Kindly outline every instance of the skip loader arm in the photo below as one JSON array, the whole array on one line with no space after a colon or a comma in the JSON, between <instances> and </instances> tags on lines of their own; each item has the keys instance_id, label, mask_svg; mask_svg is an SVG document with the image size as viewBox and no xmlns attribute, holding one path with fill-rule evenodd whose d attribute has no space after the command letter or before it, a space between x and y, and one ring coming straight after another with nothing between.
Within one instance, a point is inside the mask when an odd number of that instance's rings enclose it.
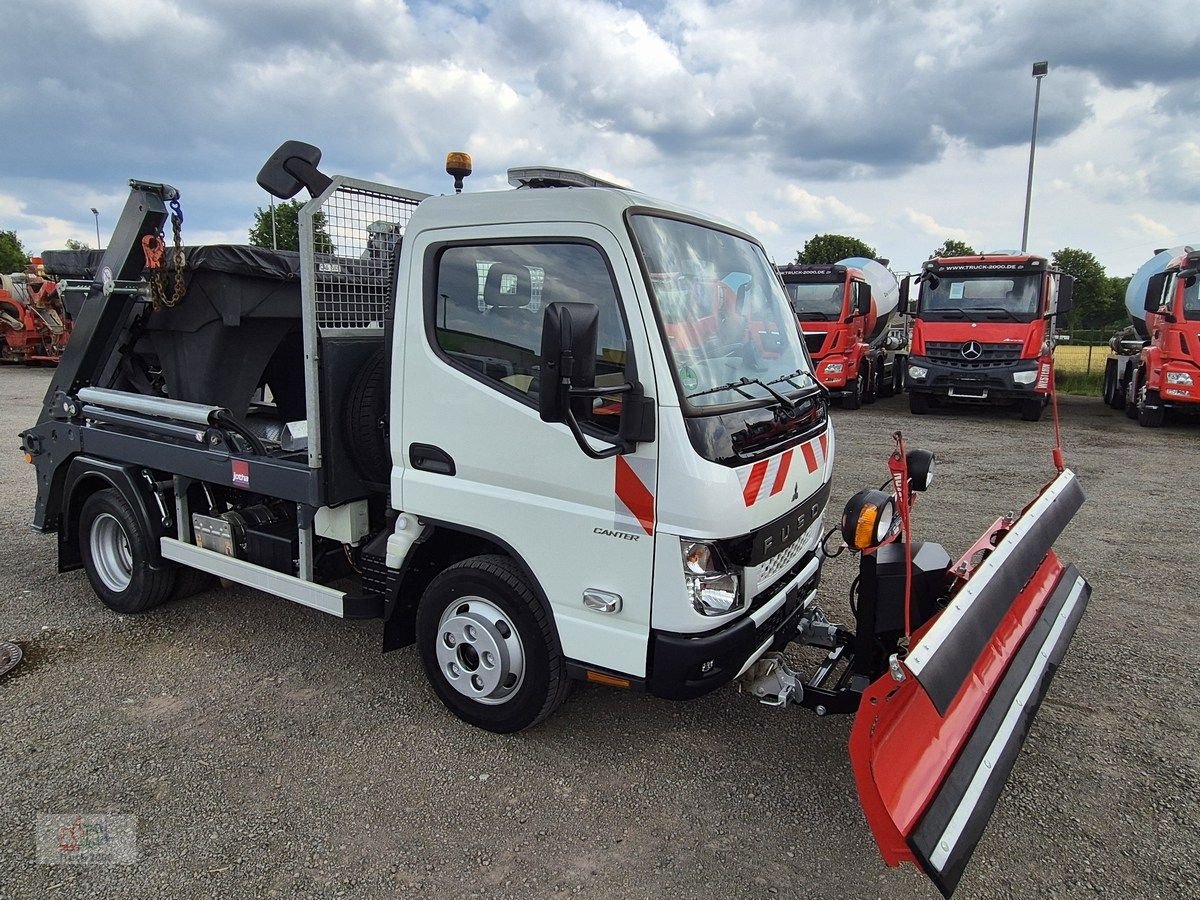
<instances>
[{"instance_id":1,"label":"skip loader arm","mask_svg":"<svg viewBox=\"0 0 1200 900\"><path fill-rule=\"evenodd\" d=\"M958 578L947 607L913 635L910 651L864 691L850 740L852 765L864 810L886 864L914 863L930 877L945 896L952 894L989 820L1052 679L1067 650L1090 595L1090 586L1074 567L1061 563L1051 546L1080 507L1084 496L1075 475L1066 469L1014 521L1000 519L951 571Z\"/></svg>"}]
</instances>

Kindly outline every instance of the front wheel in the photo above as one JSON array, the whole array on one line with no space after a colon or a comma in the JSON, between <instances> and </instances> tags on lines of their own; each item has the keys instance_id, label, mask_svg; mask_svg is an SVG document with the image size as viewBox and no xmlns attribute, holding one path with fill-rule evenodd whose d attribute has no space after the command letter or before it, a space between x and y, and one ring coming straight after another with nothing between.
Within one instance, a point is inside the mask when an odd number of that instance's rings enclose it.
<instances>
[{"instance_id":1,"label":"front wheel","mask_svg":"<svg viewBox=\"0 0 1200 900\"><path fill-rule=\"evenodd\" d=\"M867 374L867 378L863 393L863 404L873 404L879 394L882 375L882 363L875 364L864 361L864 367Z\"/></svg>"},{"instance_id":2,"label":"front wheel","mask_svg":"<svg viewBox=\"0 0 1200 900\"><path fill-rule=\"evenodd\" d=\"M856 410L860 408L863 403L867 388L867 376L865 368L860 368L860 371L849 391L843 395L842 404L843 408L849 410Z\"/></svg>"},{"instance_id":3,"label":"front wheel","mask_svg":"<svg viewBox=\"0 0 1200 900\"><path fill-rule=\"evenodd\" d=\"M1165 411L1162 405L1159 392L1143 387L1139 394L1137 408L1137 418L1140 425L1144 427L1162 427L1165 421Z\"/></svg>"},{"instance_id":4,"label":"front wheel","mask_svg":"<svg viewBox=\"0 0 1200 900\"><path fill-rule=\"evenodd\" d=\"M502 555L472 557L449 568L433 579L421 599L417 614L417 641L426 675L442 702L461 720L494 733L511 733L536 725L556 710L565 697L570 684L552 620L513 561Z\"/></svg>"},{"instance_id":5,"label":"front wheel","mask_svg":"<svg viewBox=\"0 0 1200 900\"><path fill-rule=\"evenodd\" d=\"M105 605L117 612L129 614L142 612L160 605L172 596L176 586L178 567L164 560L152 567L151 563L155 556L153 542L148 525L116 489L109 488L95 492L86 499L81 510L78 530L83 566L94 591Z\"/></svg>"},{"instance_id":6,"label":"front wheel","mask_svg":"<svg viewBox=\"0 0 1200 900\"><path fill-rule=\"evenodd\" d=\"M1020 413L1022 420L1035 422L1041 419L1046 404L1042 396L1037 396L1039 397L1022 400L1019 404Z\"/></svg>"}]
</instances>

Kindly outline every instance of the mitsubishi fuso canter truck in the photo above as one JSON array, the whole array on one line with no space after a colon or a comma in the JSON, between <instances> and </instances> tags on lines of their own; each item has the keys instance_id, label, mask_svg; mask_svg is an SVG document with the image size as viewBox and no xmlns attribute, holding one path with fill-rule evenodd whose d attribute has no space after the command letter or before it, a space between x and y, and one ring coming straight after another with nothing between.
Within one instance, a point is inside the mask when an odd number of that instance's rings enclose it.
<instances>
[{"instance_id":1,"label":"mitsubishi fuso canter truck","mask_svg":"<svg viewBox=\"0 0 1200 900\"><path fill-rule=\"evenodd\" d=\"M574 678L685 701L734 682L767 704L857 715L850 750L865 812L888 864L913 861L949 894L977 843L1090 594L1086 580L1051 549L1084 498L1074 474L1062 467L1021 514L1002 517L956 562L939 544L912 541L908 510L933 478L934 454L897 443L882 483L853 495L838 522L825 527L836 444L827 391L816 379L788 297L761 244L732 225L575 171L539 167L510 170L511 191L461 192L470 158L450 154L456 192L441 197L321 172L317 147L288 141L263 166L258 183L280 199L307 190L299 253L244 246L185 247L180 193L168 184L136 180L107 249L81 261L50 260L65 279L82 278L88 293L37 422L20 436L38 482L33 528L57 534L59 570L83 569L101 601L131 614L216 584L215 575L342 618L383 618L383 651L414 645L435 692L458 718L497 733L530 728L556 710ZM847 546L859 564L852 628L829 621L816 600L823 565L834 544ZM815 672L800 673L780 651L793 642L822 648Z\"/></svg>"}]
</instances>

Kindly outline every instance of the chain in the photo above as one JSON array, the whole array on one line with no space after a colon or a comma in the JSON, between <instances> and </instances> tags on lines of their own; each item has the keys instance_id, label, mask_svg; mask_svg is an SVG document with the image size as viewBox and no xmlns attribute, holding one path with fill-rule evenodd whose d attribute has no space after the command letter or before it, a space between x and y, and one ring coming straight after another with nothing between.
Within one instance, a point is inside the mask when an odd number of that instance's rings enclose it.
<instances>
[{"instance_id":1,"label":"chain","mask_svg":"<svg viewBox=\"0 0 1200 900\"><path fill-rule=\"evenodd\" d=\"M174 282L172 295L169 303L166 297L165 284L163 286L161 301L162 305L169 307L175 307L180 303L186 291L186 281L185 277L186 255L182 247L181 234L183 215L178 199L170 201L174 248L172 256L174 272Z\"/></svg>"}]
</instances>

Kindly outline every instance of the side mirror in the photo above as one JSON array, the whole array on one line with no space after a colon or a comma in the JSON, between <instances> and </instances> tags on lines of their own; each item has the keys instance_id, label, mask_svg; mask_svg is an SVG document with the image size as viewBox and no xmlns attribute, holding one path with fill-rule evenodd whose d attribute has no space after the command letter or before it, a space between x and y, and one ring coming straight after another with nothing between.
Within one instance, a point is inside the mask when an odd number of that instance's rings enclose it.
<instances>
[{"instance_id":1,"label":"side mirror","mask_svg":"<svg viewBox=\"0 0 1200 900\"><path fill-rule=\"evenodd\" d=\"M1075 281L1074 277L1069 275L1064 274L1060 276L1057 300L1056 314L1060 316L1067 314L1073 309L1073 289Z\"/></svg>"},{"instance_id":2,"label":"side mirror","mask_svg":"<svg viewBox=\"0 0 1200 900\"><path fill-rule=\"evenodd\" d=\"M306 188L312 197L316 197L331 185L332 180L317 169L322 153L316 146L298 141L285 141L261 168L256 179L258 185L276 198L287 200L295 196L302 188Z\"/></svg>"},{"instance_id":3,"label":"side mirror","mask_svg":"<svg viewBox=\"0 0 1200 900\"><path fill-rule=\"evenodd\" d=\"M897 308L907 310L910 308L910 279L904 276L899 283L899 292L897 304Z\"/></svg>"},{"instance_id":4,"label":"side mirror","mask_svg":"<svg viewBox=\"0 0 1200 900\"><path fill-rule=\"evenodd\" d=\"M1157 312L1162 307L1164 286L1169 276L1169 272L1162 272L1152 275L1148 280L1145 297L1144 308L1145 312Z\"/></svg>"},{"instance_id":5,"label":"side mirror","mask_svg":"<svg viewBox=\"0 0 1200 900\"><path fill-rule=\"evenodd\" d=\"M555 302L548 305L543 316L539 402L539 415L543 422L567 422L570 411L571 388L588 389L594 386L599 313L595 304Z\"/></svg>"},{"instance_id":6,"label":"side mirror","mask_svg":"<svg viewBox=\"0 0 1200 900\"><path fill-rule=\"evenodd\" d=\"M872 306L872 295L870 286L864 283L856 282L854 285L854 297L851 309L851 318L858 316L864 316L870 313Z\"/></svg>"}]
</instances>

